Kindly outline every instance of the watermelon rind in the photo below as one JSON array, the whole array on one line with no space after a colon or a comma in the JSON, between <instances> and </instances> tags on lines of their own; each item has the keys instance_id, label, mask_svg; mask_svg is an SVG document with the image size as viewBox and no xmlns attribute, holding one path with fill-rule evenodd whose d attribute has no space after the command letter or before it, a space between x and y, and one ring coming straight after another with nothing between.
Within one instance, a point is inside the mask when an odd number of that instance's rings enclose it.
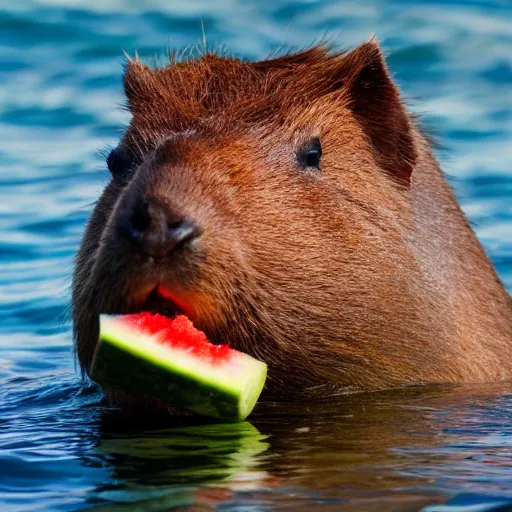
<instances>
[{"instance_id":1,"label":"watermelon rind","mask_svg":"<svg viewBox=\"0 0 512 512\"><path fill-rule=\"evenodd\" d=\"M157 398L175 407L186 408L198 414L226 420L242 421L251 413L263 389L267 372L266 364L240 352L234 351L231 357L226 360L215 361L195 356L181 348L175 348L159 342L157 335L146 335L123 322L122 316L100 315L100 335L91 367L91 378L103 386L119 388L126 391Z\"/></svg>"}]
</instances>

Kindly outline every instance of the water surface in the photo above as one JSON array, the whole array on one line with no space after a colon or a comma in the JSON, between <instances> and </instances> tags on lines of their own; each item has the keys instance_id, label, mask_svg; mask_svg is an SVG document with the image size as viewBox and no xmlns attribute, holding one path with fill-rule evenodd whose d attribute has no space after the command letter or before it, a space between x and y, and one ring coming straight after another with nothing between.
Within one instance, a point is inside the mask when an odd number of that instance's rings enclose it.
<instances>
[{"instance_id":1,"label":"water surface","mask_svg":"<svg viewBox=\"0 0 512 512\"><path fill-rule=\"evenodd\" d=\"M355 45L375 32L388 53L390 67L412 106L437 133L445 148L437 153L465 210L509 290L512 286L512 8L510 1L395 1L344 2L321 0L183 2L98 0L76 3L71 0L2 1L0 17L0 315L0 508L11 511L98 510L341 510L450 512L455 511L512 510L512 398L510 385L421 390L342 397L317 404L260 404L250 422L234 425L144 421L107 408L97 388L82 385L75 370L67 311L72 260L93 203L109 178L98 150L115 145L127 120L121 89L122 50L148 57L163 55L166 46L179 47L201 39L201 19L211 46L222 44L230 51L247 58L261 58L283 44L302 47L327 34L342 46Z\"/></svg>"}]
</instances>

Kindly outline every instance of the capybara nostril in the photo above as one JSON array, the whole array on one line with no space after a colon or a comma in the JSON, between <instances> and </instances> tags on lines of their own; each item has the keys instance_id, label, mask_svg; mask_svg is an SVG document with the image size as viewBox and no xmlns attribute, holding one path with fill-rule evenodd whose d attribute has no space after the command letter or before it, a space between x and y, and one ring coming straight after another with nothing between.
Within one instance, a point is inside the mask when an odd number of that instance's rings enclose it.
<instances>
[{"instance_id":1,"label":"capybara nostril","mask_svg":"<svg viewBox=\"0 0 512 512\"><path fill-rule=\"evenodd\" d=\"M142 234L139 244L139 249L142 253L155 258L161 258L169 254L179 247L183 247L185 244L198 236L198 231L192 222L184 219L170 223L164 218L152 219L149 229Z\"/></svg>"},{"instance_id":2,"label":"capybara nostril","mask_svg":"<svg viewBox=\"0 0 512 512\"><path fill-rule=\"evenodd\" d=\"M134 243L138 244L141 240L144 234L151 224L151 216L150 216L147 203L139 203L130 211L124 212L119 216L117 226L118 233L122 238Z\"/></svg>"},{"instance_id":3,"label":"capybara nostril","mask_svg":"<svg viewBox=\"0 0 512 512\"><path fill-rule=\"evenodd\" d=\"M147 203L143 203L135 208L130 218L132 231L132 235L136 237L145 232L148 228L151 222L151 218L148 209Z\"/></svg>"},{"instance_id":4,"label":"capybara nostril","mask_svg":"<svg viewBox=\"0 0 512 512\"><path fill-rule=\"evenodd\" d=\"M174 250L195 238L200 234L196 225L188 219L176 218L162 207L141 203L134 208L132 212L122 215L118 224L118 230L121 237L131 242L138 251L154 258L160 258L166 256Z\"/></svg>"},{"instance_id":5,"label":"capybara nostril","mask_svg":"<svg viewBox=\"0 0 512 512\"><path fill-rule=\"evenodd\" d=\"M199 236L200 232L197 226L191 221L186 219L179 220L167 224L167 231L169 239L172 244L172 250L187 243L191 241Z\"/></svg>"}]
</instances>

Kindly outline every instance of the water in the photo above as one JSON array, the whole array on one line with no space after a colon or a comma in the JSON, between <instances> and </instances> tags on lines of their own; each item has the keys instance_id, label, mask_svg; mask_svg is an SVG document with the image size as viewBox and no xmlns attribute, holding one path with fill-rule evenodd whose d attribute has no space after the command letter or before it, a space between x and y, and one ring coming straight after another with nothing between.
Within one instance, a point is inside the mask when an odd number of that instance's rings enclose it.
<instances>
[{"instance_id":1,"label":"water","mask_svg":"<svg viewBox=\"0 0 512 512\"><path fill-rule=\"evenodd\" d=\"M326 34L343 45L355 45L375 32L389 53L389 63L411 104L437 132L446 149L438 153L462 204L510 291L512 285L512 10L510 0L357 2L291 0L278 2L220 0L187 2L98 0L76 3L71 0L5 1L0 2L0 312L0 508L11 511L95 510L322 510L464 512L512 509L512 385L482 386L477 388L416 390L351 397L314 404L261 404L250 423L231 425L165 422L148 424L107 408L96 388L82 386L75 371L67 310L72 259L92 205L108 178L99 150L115 143L128 116L121 108L121 49L147 56L162 55L166 45L178 47L199 41L202 21L211 46L224 43L228 50L249 58L260 58L283 43L301 47Z\"/></svg>"}]
</instances>

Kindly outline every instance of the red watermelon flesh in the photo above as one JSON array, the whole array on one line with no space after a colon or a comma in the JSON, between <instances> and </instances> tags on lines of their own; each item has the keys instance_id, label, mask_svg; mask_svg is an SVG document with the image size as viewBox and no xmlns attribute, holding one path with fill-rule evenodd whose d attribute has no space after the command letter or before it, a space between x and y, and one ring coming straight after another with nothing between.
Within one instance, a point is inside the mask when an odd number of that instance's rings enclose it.
<instances>
[{"instance_id":1,"label":"red watermelon flesh","mask_svg":"<svg viewBox=\"0 0 512 512\"><path fill-rule=\"evenodd\" d=\"M124 318L125 322L136 330L144 331L147 335L152 336L162 344L171 348L183 350L190 354L211 362L216 363L223 361L227 361L237 352L230 348L228 344L220 345L216 345L209 342L205 334L201 331L195 328L190 320L184 315L179 315L172 319L162 315L143 312L144 313L125 315Z\"/></svg>"}]
</instances>

